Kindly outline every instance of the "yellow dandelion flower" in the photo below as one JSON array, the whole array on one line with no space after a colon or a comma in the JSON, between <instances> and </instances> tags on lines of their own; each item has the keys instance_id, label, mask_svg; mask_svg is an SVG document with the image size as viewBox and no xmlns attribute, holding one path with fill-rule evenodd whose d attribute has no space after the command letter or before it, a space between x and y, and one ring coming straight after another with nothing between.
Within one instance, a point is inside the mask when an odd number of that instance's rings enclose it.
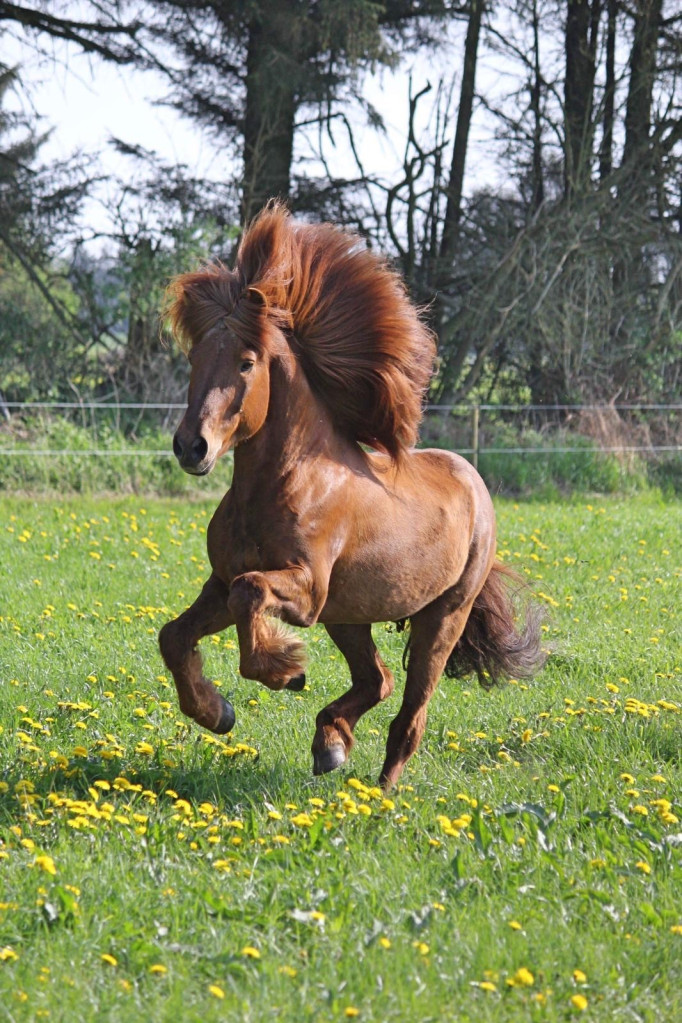
<instances>
[{"instance_id":1,"label":"yellow dandelion flower","mask_svg":"<svg viewBox=\"0 0 682 1023\"><path fill-rule=\"evenodd\" d=\"M478 987L482 990L489 992L497 992L497 987L493 982L489 981L483 981L478 983Z\"/></svg>"},{"instance_id":2,"label":"yellow dandelion flower","mask_svg":"<svg viewBox=\"0 0 682 1023\"><path fill-rule=\"evenodd\" d=\"M288 965L283 965L278 968L278 972L281 974L292 978L296 976L298 971L294 968Z\"/></svg>"},{"instance_id":3,"label":"yellow dandelion flower","mask_svg":"<svg viewBox=\"0 0 682 1023\"><path fill-rule=\"evenodd\" d=\"M416 941L412 944L416 948L420 955L424 956L428 955L430 949L429 945L424 942Z\"/></svg>"},{"instance_id":4,"label":"yellow dandelion flower","mask_svg":"<svg viewBox=\"0 0 682 1023\"><path fill-rule=\"evenodd\" d=\"M19 957L17 953L9 946L5 946L0 949L0 961L16 961Z\"/></svg>"},{"instance_id":5,"label":"yellow dandelion flower","mask_svg":"<svg viewBox=\"0 0 682 1023\"><path fill-rule=\"evenodd\" d=\"M513 931L518 931L522 930L522 926L519 922L515 920L508 921L508 925Z\"/></svg>"},{"instance_id":6,"label":"yellow dandelion flower","mask_svg":"<svg viewBox=\"0 0 682 1023\"><path fill-rule=\"evenodd\" d=\"M54 876L57 872L55 864L51 856L45 855L40 855L35 858L34 865L39 867L45 872Z\"/></svg>"},{"instance_id":7,"label":"yellow dandelion flower","mask_svg":"<svg viewBox=\"0 0 682 1023\"><path fill-rule=\"evenodd\" d=\"M584 984L587 980L587 976L583 971L579 969L575 969L572 974L573 980L577 983Z\"/></svg>"},{"instance_id":8,"label":"yellow dandelion flower","mask_svg":"<svg viewBox=\"0 0 682 1023\"><path fill-rule=\"evenodd\" d=\"M149 967L149 973L157 975L165 975L168 971L165 965L159 963L155 963Z\"/></svg>"},{"instance_id":9,"label":"yellow dandelion flower","mask_svg":"<svg viewBox=\"0 0 682 1023\"><path fill-rule=\"evenodd\" d=\"M118 963L117 959L112 955L108 953L103 953L101 957L102 962L115 967Z\"/></svg>"},{"instance_id":10,"label":"yellow dandelion flower","mask_svg":"<svg viewBox=\"0 0 682 1023\"><path fill-rule=\"evenodd\" d=\"M260 951L256 948L252 946L245 946L241 951L241 955L248 958L256 959L260 959L261 955Z\"/></svg>"},{"instance_id":11,"label":"yellow dandelion flower","mask_svg":"<svg viewBox=\"0 0 682 1023\"><path fill-rule=\"evenodd\" d=\"M535 979L531 971L524 967L520 967L516 972L513 977L507 979L507 984L511 986L516 986L520 987L525 986L532 986Z\"/></svg>"},{"instance_id":12,"label":"yellow dandelion flower","mask_svg":"<svg viewBox=\"0 0 682 1023\"><path fill-rule=\"evenodd\" d=\"M215 997L222 1000L225 996L225 993L223 989L217 985L211 984L208 988L209 993Z\"/></svg>"},{"instance_id":13,"label":"yellow dandelion flower","mask_svg":"<svg viewBox=\"0 0 682 1023\"><path fill-rule=\"evenodd\" d=\"M356 1017L360 1015L360 1010L353 1006L347 1006L344 1012L345 1017L352 1018Z\"/></svg>"},{"instance_id":14,"label":"yellow dandelion flower","mask_svg":"<svg viewBox=\"0 0 682 1023\"><path fill-rule=\"evenodd\" d=\"M583 1011L587 1008L588 1004L588 1000L584 995L580 994L576 994L571 997L570 1002L574 1009L578 1011Z\"/></svg>"},{"instance_id":15,"label":"yellow dandelion flower","mask_svg":"<svg viewBox=\"0 0 682 1023\"><path fill-rule=\"evenodd\" d=\"M635 865L637 869L648 875L651 873L651 867L648 862L641 860L637 861Z\"/></svg>"},{"instance_id":16,"label":"yellow dandelion flower","mask_svg":"<svg viewBox=\"0 0 682 1023\"><path fill-rule=\"evenodd\" d=\"M387 937L383 936L378 939L378 943L380 947L384 949L388 949L392 947L391 941Z\"/></svg>"},{"instance_id":17,"label":"yellow dandelion flower","mask_svg":"<svg viewBox=\"0 0 682 1023\"><path fill-rule=\"evenodd\" d=\"M301 812L291 818L291 823L299 827L311 827L313 823L312 819L307 813Z\"/></svg>"},{"instance_id":18,"label":"yellow dandelion flower","mask_svg":"<svg viewBox=\"0 0 682 1023\"><path fill-rule=\"evenodd\" d=\"M677 924L670 927L670 933L678 935L682 935L682 924Z\"/></svg>"},{"instance_id":19,"label":"yellow dandelion flower","mask_svg":"<svg viewBox=\"0 0 682 1023\"><path fill-rule=\"evenodd\" d=\"M627 773L623 773L620 775L620 779L628 784L633 784L635 780L631 774Z\"/></svg>"}]
</instances>

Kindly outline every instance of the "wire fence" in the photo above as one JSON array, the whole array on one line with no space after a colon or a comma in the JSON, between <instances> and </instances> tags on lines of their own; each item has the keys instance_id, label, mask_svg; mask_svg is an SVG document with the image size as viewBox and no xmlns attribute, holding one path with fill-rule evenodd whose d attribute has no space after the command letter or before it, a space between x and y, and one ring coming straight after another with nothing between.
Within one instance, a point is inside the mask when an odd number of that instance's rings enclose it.
<instances>
[{"instance_id":1,"label":"wire fence","mask_svg":"<svg viewBox=\"0 0 682 1023\"><path fill-rule=\"evenodd\" d=\"M532 455L592 453L596 450L605 454L669 455L682 452L682 402L664 403L554 404L508 404L474 403L465 405L429 404L425 405L425 441L438 439L440 446L450 446L470 458L476 466L482 455ZM138 425L149 413L165 413L163 427L170 431L170 418L186 409L185 403L165 402L31 401L6 401L0 395L0 413L8 424L28 413L65 415L71 417L80 413L82 426L97 435L95 413L112 415L115 429L121 429L122 416L136 412ZM134 429L127 432L133 443L127 447L38 446L34 443L13 443L14 432L0 430L0 457L41 457L70 456L102 458L171 458L170 441L166 447L141 446L134 443ZM620 431L621 435L610 443L596 431L575 430L575 418L593 414L602 417L614 417L630 423L629 430ZM666 427L655 441L639 437L626 439L627 433L647 433L641 429L641 415L652 413L666 418ZM520 439L528 434L542 437L543 443L519 443ZM505 442L499 443L500 425L507 427ZM509 437L509 429L517 434L516 444ZM555 443L557 429L564 443ZM546 442L552 430L555 434L552 444ZM570 442L571 435L581 440L580 444ZM585 439L591 437L593 444L586 448Z\"/></svg>"}]
</instances>

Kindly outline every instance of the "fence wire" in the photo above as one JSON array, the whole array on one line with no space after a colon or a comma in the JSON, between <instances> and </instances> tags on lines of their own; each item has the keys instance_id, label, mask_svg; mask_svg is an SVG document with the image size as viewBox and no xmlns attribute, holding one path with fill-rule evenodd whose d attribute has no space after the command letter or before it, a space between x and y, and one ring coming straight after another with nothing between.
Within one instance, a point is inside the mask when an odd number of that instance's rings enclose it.
<instances>
[{"instance_id":1,"label":"fence wire","mask_svg":"<svg viewBox=\"0 0 682 1023\"><path fill-rule=\"evenodd\" d=\"M682 402L665 403L561 404L427 404L424 409L427 423L433 424L441 416L444 423L460 422L469 420L471 426L464 444L453 443L453 447L463 455L472 456L475 463L481 455L495 455L614 454L644 454L649 455L682 453L682 443L653 444L643 443L602 445L595 441L593 446L555 445L537 446L486 444L480 424L482 413L529 416L537 421L541 415L547 416L570 413L678 413L682 411ZM117 421L121 412L134 411L143 416L148 412L180 412L186 408L186 403L166 402L43 401L7 401L0 396L0 411L9 423L13 416L25 412L96 412L113 413ZM92 447L79 449L73 447L41 448L28 445L17 448L15 437L13 446L3 447L0 430L0 457L27 457L172 458L170 447L156 449L132 447L121 449ZM557 421L547 418L544 425L557 427ZM679 426L675 435L682 435ZM523 433L523 423L518 432Z\"/></svg>"}]
</instances>

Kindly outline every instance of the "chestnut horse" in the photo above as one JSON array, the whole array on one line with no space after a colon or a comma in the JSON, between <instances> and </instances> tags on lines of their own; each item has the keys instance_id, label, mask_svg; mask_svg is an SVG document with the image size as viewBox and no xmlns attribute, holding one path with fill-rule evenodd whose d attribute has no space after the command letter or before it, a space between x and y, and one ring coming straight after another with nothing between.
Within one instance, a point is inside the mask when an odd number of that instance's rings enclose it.
<instances>
[{"instance_id":1,"label":"chestnut horse","mask_svg":"<svg viewBox=\"0 0 682 1023\"><path fill-rule=\"evenodd\" d=\"M438 450L412 450L434 359L434 342L394 272L356 238L329 224L312 226L295 222L281 205L271 203L244 233L233 271L218 263L179 277L169 286L169 325L191 364L187 409L174 437L174 453L185 472L204 476L228 448L234 447L234 481L211 520L207 538L212 573L194 604L160 631L161 653L175 680L182 712L213 732L226 733L234 727L234 709L203 675L199 639L236 624L242 675L275 690L303 688L304 644L286 625L305 627L321 622L348 662L352 687L318 714L312 748L315 774L328 772L347 761L359 717L393 692L394 680L372 641L371 623L410 620L406 681L401 708L391 724L380 782L386 789L393 785L423 736L429 700L444 670L457 676L473 670L485 685L503 674L528 675L539 662L539 625L532 614L523 629L517 629L505 571L496 559L495 516L487 489L472 465L454 453Z\"/></svg>"}]
</instances>

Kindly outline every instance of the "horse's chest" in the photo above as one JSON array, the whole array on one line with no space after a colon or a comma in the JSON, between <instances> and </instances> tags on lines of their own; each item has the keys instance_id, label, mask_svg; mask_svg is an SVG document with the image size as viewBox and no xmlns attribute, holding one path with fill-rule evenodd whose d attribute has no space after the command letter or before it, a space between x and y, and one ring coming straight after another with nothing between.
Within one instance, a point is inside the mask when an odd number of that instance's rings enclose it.
<instances>
[{"instance_id":1,"label":"horse's chest","mask_svg":"<svg viewBox=\"0 0 682 1023\"><path fill-rule=\"evenodd\" d=\"M291 546L292 528L259 514L256 509L245 509L228 505L218 509L209 527L207 541L209 559L214 572L228 584L237 576L249 571L266 571L281 567L282 552Z\"/></svg>"}]
</instances>

